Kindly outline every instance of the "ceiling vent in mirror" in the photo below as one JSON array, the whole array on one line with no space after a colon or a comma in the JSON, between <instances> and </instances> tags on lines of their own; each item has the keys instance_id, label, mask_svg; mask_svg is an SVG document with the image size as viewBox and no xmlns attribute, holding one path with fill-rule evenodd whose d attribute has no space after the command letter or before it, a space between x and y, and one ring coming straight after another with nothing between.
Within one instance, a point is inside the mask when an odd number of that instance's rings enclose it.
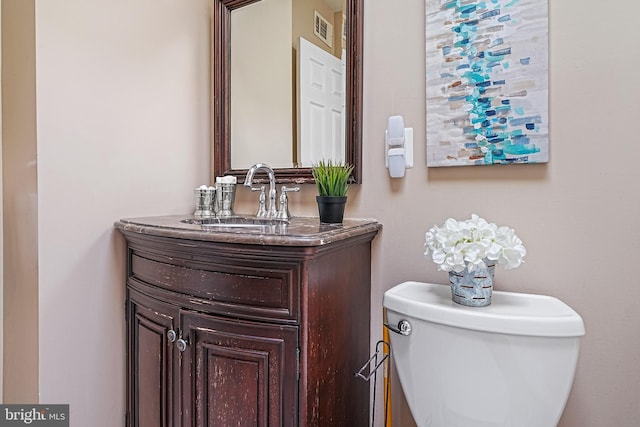
<instances>
[{"instance_id":1,"label":"ceiling vent in mirror","mask_svg":"<svg viewBox=\"0 0 640 427\"><path fill-rule=\"evenodd\" d=\"M322 40L326 44L330 47L332 47L332 43L333 27L324 17L314 10L314 34Z\"/></svg>"}]
</instances>

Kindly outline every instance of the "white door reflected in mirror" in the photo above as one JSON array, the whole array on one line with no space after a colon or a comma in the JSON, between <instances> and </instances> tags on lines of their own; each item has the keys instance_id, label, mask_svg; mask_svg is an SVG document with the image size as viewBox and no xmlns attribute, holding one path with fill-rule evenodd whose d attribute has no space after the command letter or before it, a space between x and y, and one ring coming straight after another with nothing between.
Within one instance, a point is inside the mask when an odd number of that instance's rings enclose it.
<instances>
[{"instance_id":1,"label":"white door reflected in mirror","mask_svg":"<svg viewBox=\"0 0 640 427\"><path fill-rule=\"evenodd\" d=\"M304 39L300 37L298 52L298 134L297 143L300 163L304 167L310 167L314 164L324 159L332 159L337 162L343 162L345 154L344 118L345 85L344 81L345 69L344 54L342 60L337 58Z\"/></svg>"}]
</instances>

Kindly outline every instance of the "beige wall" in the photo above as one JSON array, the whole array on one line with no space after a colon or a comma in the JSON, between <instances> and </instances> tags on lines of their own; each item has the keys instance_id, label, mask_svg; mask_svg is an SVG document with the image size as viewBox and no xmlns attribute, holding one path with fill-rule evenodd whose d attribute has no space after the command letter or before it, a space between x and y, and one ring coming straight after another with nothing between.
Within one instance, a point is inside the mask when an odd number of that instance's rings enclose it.
<instances>
[{"instance_id":1,"label":"beige wall","mask_svg":"<svg viewBox=\"0 0 640 427\"><path fill-rule=\"evenodd\" d=\"M124 241L111 225L117 218L191 211L193 204L192 189L209 179L209 0L176 1L108 0L89 2L82 0L39 0L35 4L35 27L25 30L35 42L36 75L26 76L35 90L29 104L37 111L37 119L24 128L29 138L8 138L7 113L16 111L23 100L14 98L4 87L4 183L21 184L14 194L4 189L4 252L5 400L16 392L17 385L9 377L34 357L37 399L42 403L70 403L72 426L114 427L124 424ZM24 148L24 143L38 155L13 167L37 169L37 192L26 189L20 172L8 167L8 150ZM36 294L25 301L10 293L14 287L22 292L26 273L7 261L8 254L16 254L15 262L38 260L32 271L36 276ZM14 329L23 328L27 321L36 321L36 349L22 347L13 340ZM10 234L36 236L38 246L26 248L26 255L18 255ZM24 55L29 53L14 40L3 36L4 44ZM11 310L26 311L17 322L10 318ZM3 29L10 20L5 7ZM10 358L13 349L22 359ZM3 0L3 5L24 0ZM38 311L27 320L35 304ZM22 208L21 215L11 213ZM8 276L15 269L17 277Z\"/></svg>"},{"instance_id":2,"label":"beige wall","mask_svg":"<svg viewBox=\"0 0 640 427\"><path fill-rule=\"evenodd\" d=\"M37 217L38 213L36 160L35 49L34 17L35 3L31 0L2 0L2 51L3 59L2 88L3 143L2 147L3 171L3 330L4 349L3 362L3 403L38 403L38 287L37 268L38 236Z\"/></svg>"},{"instance_id":3,"label":"beige wall","mask_svg":"<svg viewBox=\"0 0 640 427\"><path fill-rule=\"evenodd\" d=\"M233 11L231 15L231 38L233 45L231 52L231 109L232 168L237 169L249 168L253 164L252 159L256 157L263 158L263 162L278 167L290 167L292 163L292 156L283 156L282 152L291 153L291 136L294 131L293 122L295 115L292 107L293 81L291 35L292 5L291 0L263 0Z\"/></svg>"},{"instance_id":4,"label":"beige wall","mask_svg":"<svg viewBox=\"0 0 640 427\"><path fill-rule=\"evenodd\" d=\"M633 73L639 64L637 44L629 29L612 18L640 14L640 3L633 1L590 3L588 8L580 0L550 1L550 163L538 165L429 169L425 168L425 105L424 0L409 0L401 2L365 1L364 62L364 148L363 184L350 190L347 216L377 218L385 227L374 243L372 304L373 308L372 344L381 336L381 303L383 291L403 281L414 280L446 283L448 277L423 257L424 233L434 224L443 222L448 216L463 218L475 212L494 222L514 227L529 251L524 265L515 270L497 270L496 289L547 294L563 299L583 316L588 334L584 337L573 389L560 427L636 427L640 418L640 405L636 404L640 389L640 341L636 330L640 322L640 281L632 271L637 264L640 236L639 170L640 146L635 128L640 90ZM415 132L415 167L402 179L390 179L384 167L383 135L388 116L401 113ZM290 195L292 214L315 214L315 188L306 185L302 193ZM394 426L409 427L413 424L397 389L394 396ZM238 198L248 202L237 211L252 212L256 195L242 191Z\"/></svg>"}]
</instances>

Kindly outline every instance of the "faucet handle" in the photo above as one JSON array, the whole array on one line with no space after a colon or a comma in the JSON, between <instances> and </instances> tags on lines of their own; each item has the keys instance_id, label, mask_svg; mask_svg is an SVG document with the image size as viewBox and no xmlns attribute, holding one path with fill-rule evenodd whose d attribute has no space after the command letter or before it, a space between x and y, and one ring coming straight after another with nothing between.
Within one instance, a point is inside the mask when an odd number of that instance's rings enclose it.
<instances>
[{"instance_id":1,"label":"faucet handle","mask_svg":"<svg viewBox=\"0 0 640 427\"><path fill-rule=\"evenodd\" d=\"M298 192L300 191L300 187L287 187L283 185L281 188L281 191L283 194L287 192Z\"/></svg>"},{"instance_id":2,"label":"faucet handle","mask_svg":"<svg viewBox=\"0 0 640 427\"><path fill-rule=\"evenodd\" d=\"M266 204L265 185L258 187L251 187L251 191L253 192L260 191L259 200L259 205L258 209L256 213L256 217L266 217L267 215L267 211L265 205Z\"/></svg>"},{"instance_id":3,"label":"faucet handle","mask_svg":"<svg viewBox=\"0 0 640 427\"><path fill-rule=\"evenodd\" d=\"M277 213L277 218L282 219L289 220L291 217L288 207L288 201L287 192L299 192L301 187L287 187L283 185L281 188L281 193L279 203L279 209Z\"/></svg>"}]
</instances>

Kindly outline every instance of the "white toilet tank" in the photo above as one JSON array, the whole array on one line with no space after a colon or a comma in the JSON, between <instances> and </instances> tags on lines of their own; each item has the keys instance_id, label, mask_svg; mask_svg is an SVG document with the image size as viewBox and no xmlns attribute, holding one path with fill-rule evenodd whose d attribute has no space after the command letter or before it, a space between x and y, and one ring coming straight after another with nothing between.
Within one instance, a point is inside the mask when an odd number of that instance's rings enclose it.
<instances>
[{"instance_id":1,"label":"white toilet tank","mask_svg":"<svg viewBox=\"0 0 640 427\"><path fill-rule=\"evenodd\" d=\"M585 333L582 319L575 311L558 299L547 296L494 291L491 305L487 307L466 307L452 302L450 286L413 282L405 282L387 291L384 296L383 305L386 309L386 323L396 330L401 321L409 322L411 331L407 336L390 332L392 356L408 403L418 427L555 427L561 416L572 385L579 349L579 337Z\"/></svg>"}]
</instances>

